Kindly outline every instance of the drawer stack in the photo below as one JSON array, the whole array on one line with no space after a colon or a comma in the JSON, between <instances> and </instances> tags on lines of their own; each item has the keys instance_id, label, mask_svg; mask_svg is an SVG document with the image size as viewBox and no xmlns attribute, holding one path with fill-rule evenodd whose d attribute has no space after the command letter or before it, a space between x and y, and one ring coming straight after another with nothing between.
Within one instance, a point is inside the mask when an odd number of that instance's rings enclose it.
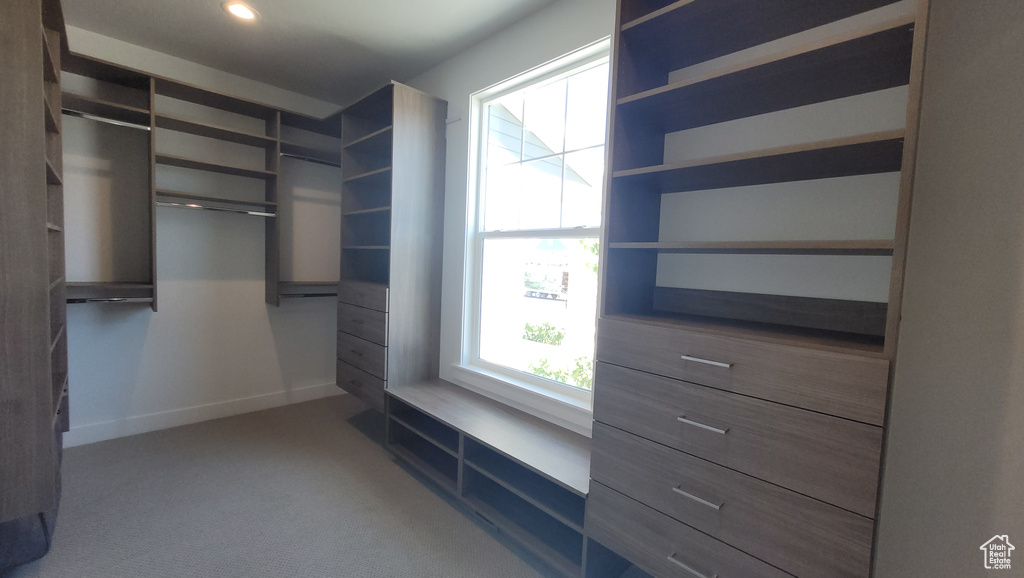
<instances>
[{"instance_id":1,"label":"drawer stack","mask_svg":"<svg viewBox=\"0 0 1024 578\"><path fill-rule=\"evenodd\" d=\"M591 478L595 482L588 507L588 533L656 575L685 566L708 576L771 576L782 575L842 577L867 576L869 572L882 438L881 420L889 364L885 359L808 349L603 318L599 327ZM641 527L658 528L650 540L642 539ZM624 520L638 520L635 532ZM832 409L832 416L821 412L823 406ZM874 422L854 421L848 415Z\"/></svg>"},{"instance_id":2,"label":"drawer stack","mask_svg":"<svg viewBox=\"0 0 1024 578\"><path fill-rule=\"evenodd\" d=\"M343 389L383 412L384 406L384 391L387 378L388 288L384 285L343 280L339 285L337 360L337 384Z\"/></svg>"}]
</instances>

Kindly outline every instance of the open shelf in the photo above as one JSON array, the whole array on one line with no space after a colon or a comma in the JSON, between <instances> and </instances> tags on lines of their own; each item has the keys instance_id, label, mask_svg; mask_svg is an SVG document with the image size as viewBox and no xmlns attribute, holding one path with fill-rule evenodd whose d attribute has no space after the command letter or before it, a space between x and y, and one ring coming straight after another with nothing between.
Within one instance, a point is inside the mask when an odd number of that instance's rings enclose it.
<instances>
[{"instance_id":1,"label":"open shelf","mask_svg":"<svg viewBox=\"0 0 1024 578\"><path fill-rule=\"evenodd\" d=\"M52 223L47 222L46 225L48 231L55 232L62 232L63 230L61 227Z\"/></svg>"},{"instance_id":2,"label":"open shelf","mask_svg":"<svg viewBox=\"0 0 1024 578\"><path fill-rule=\"evenodd\" d=\"M904 130L896 130L743 153L613 172L613 186L640 186L659 193L668 193L829 178L900 171L902 166Z\"/></svg>"},{"instance_id":3,"label":"open shelf","mask_svg":"<svg viewBox=\"0 0 1024 578\"><path fill-rule=\"evenodd\" d=\"M276 172L257 169L251 169L234 166L218 164L177 156L162 154L155 154L155 160L156 164L199 170L210 172L257 179L270 180L275 179L277 175Z\"/></svg>"},{"instance_id":4,"label":"open shelf","mask_svg":"<svg viewBox=\"0 0 1024 578\"><path fill-rule=\"evenodd\" d=\"M57 63L60 61L59 46L55 47L47 36L45 29L41 34L43 47L44 69L44 78L45 82L58 83L60 72L59 67Z\"/></svg>"},{"instance_id":5,"label":"open shelf","mask_svg":"<svg viewBox=\"0 0 1024 578\"><path fill-rule=\"evenodd\" d=\"M75 53L70 53L62 63L62 69L66 72L148 93L150 88L150 76L140 71L120 66L101 60Z\"/></svg>"},{"instance_id":6,"label":"open shelf","mask_svg":"<svg viewBox=\"0 0 1024 578\"><path fill-rule=\"evenodd\" d=\"M232 205L257 208L262 209L276 207L277 203L266 201L246 201L207 196L164 189L156 189L155 193L157 197L161 197L211 203L222 203Z\"/></svg>"},{"instance_id":7,"label":"open shelf","mask_svg":"<svg viewBox=\"0 0 1024 578\"><path fill-rule=\"evenodd\" d=\"M229 112L266 120L277 115L277 110L261 103L216 92L184 82L157 76L153 76L156 93L163 96Z\"/></svg>"},{"instance_id":8,"label":"open shelf","mask_svg":"<svg viewBox=\"0 0 1024 578\"><path fill-rule=\"evenodd\" d=\"M280 152L282 157L291 158L325 165L338 168L341 166L338 152L310 147L294 143L282 141Z\"/></svg>"},{"instance_id":9,"label":"open shelf","mask_svg":"<svg viewBox=\"0 0 1024 578\"><path fill-rule=\"evenodd\" d=\"M61 172L50 158L46 158L45 162L46 170L46 181L48 185L63 185Z\"/></svg>"},{"instance_id":10,"label":"open shelf","mask_svg":"<svg viewBox=\"0 0 1024 578\"><path fill-rule=\"evenodd\" d=\"M347 144L344 148L351 151L357 151L366 154L377 156L390 156L393 142L393 127L389 125L376 131L370 133Z\"/></svg>"},{"instance_id":11,"label":"open shelf","mask_svg":"<svg viewBox=\"0 0 1024 578\"><path fill-rule=\"evenodd\" d=\"M370 181L382 181L384 177L390 178L391 167L389 166L361 173L344 179L343 183L350 183L358 181L364 181L368 183Z\"/></svg>"},{"instance_id":12,"label":"open shelf","mask_svg":"<svg viewBox=\"0 0 1024 578\"><path fill-rule=\"evenodd\" d=\"M393 84L389 84L384 87L361 99L343 111L343 129L341 138L343 147L347 147L375 134L393 125L394 93L395 89Z\"/></svg>"},{"instance_id":13,"label":"open shelf","mask_svg":"<svg viewBox=\"0 0 1024 578\"><path fill-rule=\"evenodd\" d=\"M281 111L281 124L288 127L324 135L334 138L340 138L341 126L340 119L337 114L321 120L307 115L285 111Z\"/></svg>"},{"instance_id":14,"label":"open shelf","mask_svg":"<svg viewBox=\"0 0 1024 578\"><path fill-rule=\"evenodd\" d=\"M876 240L848 241L838 240L836 241L771 241L727 242L619 242L610 244L608 248L620 250L637 250L656 251L660 253L723 254L762 254L785 255L878 255L887 256L893 253L893 240Z\"/></svg>"},{"instance_id":15,"label":"open shelf","mask_svg":"<svg viewBox=\"0 0 1024 578\"><path fill-rule=\"evenodd\" d=\"M909 82L913 35L912 18L906 17L898 20L771 55L760 59L627 96L618 100L618 114L626 115L636 126L662 134L763 114L905 85Z\"/></svg>"},{"instance_id":16,"label":"open shelf","mask_svg":"<svg viewBox=\"0 0 1024 578\"><path fill-rule=\"evenodd\" d=\"M389 436L388 445L390 450L394 452L412 465L419 471L449 492L455 493L458 475L458 459L403 425L394 421L388 426Z\"/></svg>"},{"instance_id":17,"label":"open shelf","mask_svg":"<svg viewBox=\"0 0 1024 578\"><path fill-rule=\"evenodd\" d=\"M108 101L64 92L62 96L62 108L65 113L78 113L148 128L150 124L150 112L144 109L128 106Z\"/></svg>"},{"instance_id":18,"label":"open shelf","mask_svg":"<svg viewBox=\"0 0 1024 578\"><path fill-rule=\"evenodd\" d=\"M176 117L160 114L156 114L155 121L157 128L165 129L239 144L266 149L276 147L277 139L263 135L244 132Z\"/></svg>"},{"instance_id":19,"label":"open shelf","mask_svg":"<svg viewBox=\"0 0 1024 578\"><path fill-rule=\"evenodd\" d=\"M49 99L44 98L44 107L45 127L47 132L52 133L60 133L60 125L58 121L59 110L55 110L54 106Z\"/></svg>"},{"instance_id":20,"label":"open shelf","mask_svg":"<svg viewBox=\"0 0 1024 578\"><path fill-rule=\"evenodd\" d=\"M325 297L332 297L337 296L338 281L324 282L303 282L287 281L285 282L279 282L279 297L284 298L302 298Z\"/></svg>"},{"instance_id":21,"label":"open shelf","mask_svg":"<svg viewBox=\"0 0 1024 578\"><path fill-rule=\"evenodd\" d=\"M358 210L351 211L343 213L343 216L348 217L353 216L366 215L370 215L378 213L389 212L391 211L391 206L383 206L368 209Z\"/></svg>"},{"instance_id":22,"label":"open shelf","mask_svg":"<svg viewBox=\"0 0 1024 578\"><path fill-rule=\"evenodd\" d=\"M416 434L437 446L446 452L457 457L459 450L459 435L457 431L407 404L396 399L392 399L389 411L389 418L397 422Z\"/></svg>"},{"instance_id":23,"label":"open shelf","mask_svg":"<svg viewBox=\"0 0 1024 578\"><path fill-rule=\"evenodd\" d=\"M140 283L98 282L67 282L66 298L68 303L100 303L104 302L117 303L152 303L154 286L152 284Z\"/></svg>"},{"instance_id":24,"label":"open shelf","mask_svg":"<svg viewBox=\"0 0 1024 578\"><path fill-rule=\"evenodd\" d=\"M465 463L490 479L578 532L583 532L585 506L585 499L551 481L531 470L467 437L465 451Z\"/></svg>"},{"instance_id":25,"label":"open shelf","mask_svg":"<svg viewBox=\"0 0 1024 578\"><path fill-rule=\"evenodd\" d=\"M725 0L714 2L683 0L672 2L631 0L622 9L624 21L621 26L621 38L628 47L623 54L633 54L648 61L635 79L636 86L627 86L620 94L631 94L663 84L668 72L772 41L893 3L898 0L851 0L840 2L833 0L775 0L769 3L758 0Z\"/></svg>"},{"instance_id":26,"label":"open shelf","mask_svg":"<svg viewBox=\"0 0 1024 578\"><path fill-rule=\"evenodd\" d=\"M383 245L374 246L368 245L363 245L361 246L357 245L355 246L343 246L341 250L380 251L389 251L391 247Z\"/></svg>"},{"instance_id":27,"label":"open shelf","mask_svg":"<svg viewBox=\"0 0 1024 578\"><path fill-rule=\"evenodd\" d=\"M566 576L577 576L580 572L583 550L583 535L579 533L473 468L464 470L464 500L484 518L494 525L496 529L529 549Z\"/></svg>"}]
</instances>

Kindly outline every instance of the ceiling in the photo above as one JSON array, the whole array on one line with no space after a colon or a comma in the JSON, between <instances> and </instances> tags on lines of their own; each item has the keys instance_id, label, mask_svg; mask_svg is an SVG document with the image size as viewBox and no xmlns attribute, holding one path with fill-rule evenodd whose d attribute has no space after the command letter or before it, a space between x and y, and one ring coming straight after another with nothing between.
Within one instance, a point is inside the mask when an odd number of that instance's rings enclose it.
<instances>
[{"instance_id":1,"label":"ceiling","mask_svg":"<svg viewBox=\"0 0 1024 578\"><path fill-rule=\"evenodd\" d=\"M66 24L338 104L346 104L390 80L407 81L548 4L554 0L246 0L262 16L255 24L237 20L223 11L220 0L63 0Z\"/></svg>"}]
</instances>

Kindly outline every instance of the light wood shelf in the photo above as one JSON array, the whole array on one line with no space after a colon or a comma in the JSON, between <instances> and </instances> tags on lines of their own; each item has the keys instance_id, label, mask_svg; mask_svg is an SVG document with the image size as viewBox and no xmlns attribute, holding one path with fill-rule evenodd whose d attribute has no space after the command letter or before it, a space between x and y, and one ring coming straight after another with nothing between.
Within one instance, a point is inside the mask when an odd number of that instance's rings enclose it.
<instances>
[{"instance_id":1,"label":"light wood shelf","mask_svg":"<svg viewBox=\"0 0 1024 578\"><path fill-rule=\"evenodd\" d=\"M156 164L204 171L236 176L258 179L271 180L277 178L277 173L273 171L246 168L203 161L178 156L163 154L155 154L155 160Z\"/></svg>"},{"instance_id":2,"label":"light wood shelf","mask_svg":"<svg viewBox=\"0 0 1024 578\"><path fill-rule=\"evenodd\" d=\"M176 191L165 189L156 189L155 193L157 197L162 197L187 200L191 200L201 202L212 202L259 208L276 207L278 203L265 201L247 201L223 198Z\"/></svg>"},{"instance_id":3,"label":"light wood shelf","mask_svg":"<svg viewBox=\"0 0 1024 578\"><path fill-rule=\"evenodd\" d=\"M155 119L156 127L160 128L228 142L266 149L275 147L278 142L276 138L236 130L163 114L156 114Z\"/></svg>"},{"instance_id":4,"label":"light wood shelf","mask_svg":"<svg viewBox=\"0 0 1024 578\"><path fill-rule=\"evenodd\" d=\"M391 172L392 168L389 166L369 171L349 177L345 178L343 182L348 183L364 180L368 180Z\"/></svg>"},{"instance_id":5,"label":"light wood shelf","mask_svg":"<svg viewBox=\"0 0 1024 578\"><path fill-rule=\"evenodd\" d=\"M358 210L351 211L343 213L343 216L350 217L348 216L370 215L390 212L392 207L390 206L384 206L382 207L377 207L368 209Z\"/></svg>"},{"instance_id":6,"label":"light wood shelf","mask_svg":"<svg viewBox=\"0 0 1024 578\"><path fill-rule=\"evenodd\" d=\"M99 117L140 126L149 127L150 123L150 111L140 108L121 104L106 100L98 99L65 92L62 95L62 108L65 110L89 114Z\"/></svg>"}]
</instances>

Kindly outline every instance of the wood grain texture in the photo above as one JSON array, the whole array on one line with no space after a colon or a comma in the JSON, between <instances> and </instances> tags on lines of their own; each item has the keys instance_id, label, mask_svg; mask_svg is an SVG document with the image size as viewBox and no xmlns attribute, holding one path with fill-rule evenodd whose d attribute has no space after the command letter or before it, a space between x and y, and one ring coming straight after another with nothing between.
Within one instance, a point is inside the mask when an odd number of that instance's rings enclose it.
<instances>
[{"instance_id":1,"label":"wood grain texture","mask_svg":"<svg viewBox=\"0 0 1024 578\"><path fill-rule=\"evenodd\" d=\"M158 303L157 268L157 227L156 204L157 198L156 175L156 119L152 113L156 105L156 92L155 79L147 78L146 83L148 91L148 108L150 112L148 122L150 127L148 143L149 151L148 167L149 185L149 196L150 264L150 283L152 287L151 295L152 299L151 308L153 312L157 312L159 308Z\"/></svg>"},{"instance_id":2,"label":"wood grain texture","mask_svg":"<svg viewBox=\"0 0 1024 578\"><path fill-rule=\"evenodd\" d=\"M594 427L593 479L733 546L798 576L822 578L846 578L863 577L869 574L873 520L748 476L597 422ZM681 494L677 490L720 506L716 509Z\"/></svg>"},{"instance_id":3,"label":"wood grain texture","mask_svg":"<svg viewBox=\"0 0 1024 578\"><path fill-rule=\"evenodd\" d=\"M396 385L388 383L388 395L414 407L483 444L541 474L548 479L581 496L586 496L589 485L590 457L590 439L443 380L436 379L420 383Z\"/></svg>"},{"instance_id":4,"label":"wood grain texture","mask_svg":"<svg viewBox=\"0 0 1024 578\"><path fill-rule=\"evenodd\" d=\"M338 285L338 298L340 303L346 303L379 311L388 311L389 291L388 285L347 280L342 280Z\"/></svg>"},{"instance_id":5,"label":"wood grain texture","mask_svg":"<svg viewBox=\"0 0 1024 578\"><path fill-rule=\"evenodd\" d=\"M606 364L598 363L595 375L595 420L849 510L871 519L874 515L882 432L880 428ZM726 432L713 431L700 426L707 426Z\"/></svg>"},{"instance_id":6,"label":"wood grain texture","mask_svg":"<svg viewBox=\"0 0 1024 578\"><path fill-rule=\"evenodd\" d=\"M384 412L385 385L384 381L358 368L339 359L336 363L337 386L347 392L354 395L379 411Z\"/></svg>"},{"instance_id":7,"label":"wood grain texture","mask_svg":"<svg viewBox=\"0 0 1024 578\"><path fill-rule=\"evenodd\" d=\"M888 360L809 349L771 343L729 338L711 334L604 318L599 321L597 355L599 361L665 376L876 425L882 425L888 379ZM730 364L730 369L681 359L683 355Z\"/></svg>"},{"instance_id":8,"label":"wood grain texture","mask_svg":"<svg viewBox=\"0 0 1024 578\"><path fill-rule=\"evenodd\" d=\"M698 531L601 484L595 482L588 500L585 528L588 536L604 544L654 576L696 578L700 576L723 578L781 578L789 575L737 549ZM677 563L681 563L693 570L687 571Z\"/></svg>"},{"instance_id":9,"label":"wood grain texture","mask_svg":"<svg viewBox=\"0 0 1024 578\"><path fill-rule=\"evenodd\" d=\"M435 378L439 371L441 286L447 103L400 84L394 85L394 113L393 120L391 242L388 345L390 354L388 373L389 387Z\"/></svg>"},{"instance_id":10,"label":"wood grain texture","mask_svg":"<svg viewBox=\"0 0 1024 578\"><path fill-rule=\"evenodd\" d=\"M338 303L338 330L384 346L388 345L388 317L387 313L343 303Z\"/></svg>"},{"instance_id":11,"label":"wood grain texture","mask_svg":"<svg viewBox=\"0 0 1024 578\"><path fill-rule=\"evenodd\" d=\"M339 331L337 346L337 358L366 372L382 380L388 380L387 369L388 348Z\"/></svg>"},{"instance_id":12,"label":"wood grain texture","mask_svg":"<svg viewBox=\"0 0 1024 578\"><path fill-rule=\"evenodd\" d=\"M281 279L280 223L278 218L264 219L265 235L265 302L272 306L280 306L280 295L279 286ZM264 185L264 201L277 204L279 200L279 182L276 176L280 168L280 153L281 111L274 111L266 114L265 121L265 131L268 137L274 139L272 144L265 149L265 170L274 177L266 179Z\"/></svg>"},{"instance_id":13,"label":"wood grain texture","mask_svg":"<svg viewBox=\"0 0 1024 578\"><path fill-rule=\"evenodd\" d=\"M46 165L45 161L44 78L41 4L39 0L16 0L5 3L0 25L0 36L3 40L3 56L0 60L0 175L0 351L0 523L50 510L55 505L56 457L52 422L54 401L51 391L51 336L49 287L51 282L48 259Z\"/></svg>"},{"instance_id":14,"label":"wood grain texture","mask_svg":"<svg viewBox=\"0 0 1024 578\"><path fill-rule=\"evenodd\" d=\"M881 337L885 336L887 303L870 302L747 293L686 289L670 287L654 287L653 310L668 312L808 328Z\"/></svg>"}]
</instances>

